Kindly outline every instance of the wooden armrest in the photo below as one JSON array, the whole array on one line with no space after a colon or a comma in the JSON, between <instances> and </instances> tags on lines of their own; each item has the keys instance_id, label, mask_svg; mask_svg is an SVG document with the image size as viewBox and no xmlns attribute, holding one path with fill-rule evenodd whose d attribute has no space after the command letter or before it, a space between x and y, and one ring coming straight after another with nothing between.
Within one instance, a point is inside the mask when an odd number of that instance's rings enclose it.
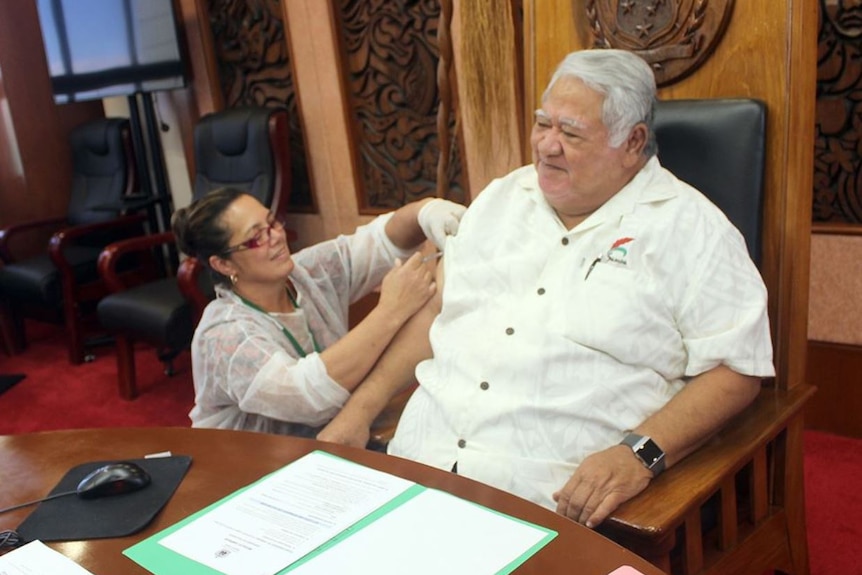
<instances>
[{"instance_id":1,"label":"wooden armrest","mask_svg":"<svg viewBox=\"0 0 862 575\"><path fill-rule=\"evenodd\" d=\"M50 235L68 225L68 220L64 217L51 218L36 220L11 225L4 229L0 230L0 259L7 263L12 263L21 259L16 257L12 246L15 241L24 241L20 238L31 236L37 232L41 234L44 239L40 252L44 253L44 249L48 242ZM31 238L28 247L32 246L33 238Z\"/></svg>"},{"instance_id":2,"label":"wooden armrest","mask_svg":"<svg viewBox=\"0 0 862 575\"><path fill-rule=\"evenodd\" d=\"M754 453L763 447L785 429L789 420L801 411L805 403L815 390L813 386L802 384L788 390L780 390L773 387L764 387L752 405L736 417L717 436L654 480L646 490L621 506L602 525L601 531L618 540L625 540L633 534L640 538L646 537L659 541L673 533L693 507L702 505L752 459Z\"/></svg>"},{"instance_id":3,"label":"wooden armrest","mask_svg":"<svg viewBox=\"0 0 862 575\"><path fill-rule=\"evenodd\" d=\"M127 228L132 229L136 229L146 222L146 215L142 214L136 214L136 215L124 216L107 221L64 228L53 235L49 245L49 251L62 255L62 249L79 239L83 238L89 235L115 230L119 230Z\"/></svg>"},{"instance_id":4,"label":"wooden armrest","mask_svg":"<svg viewBox=\"0 0 862 575\"><path fill-rule=\"evenodd\" d=\"M111 292L117 292L127 288L130 283L136 284L151 278L156 274L150 269L136 275L141 277L131 278L126 274L122 278L117 270L117 265L121 258L129 254L139 252L148 252L157 246L176 243L175 237L172 231L135 237L112 243L105 247L98 258L98 269L99 273Z\"/></svg>"},{"instance_id":5,"label":"wooden armrest","mask_svg":"<svg viewBox=\"0 0 862 575\"><path fill-rule=\"evenodd\" d=\"M77 240L91 235L110 231L127 229L132 230L143 229L143 225L146 220L146 215L142 214L124 216L107 221L65 228L54 234L50 239L48 250L52 260L59 269L69 269L63 254L63 250Z\"/></svg>"},{"instance_id":6,"label":"wooden armrest","mask_svg":"<svg viewBox=\"0 0 862 575\"><path fill-rule=\"evenodd\" d=\"M209 296L204 293L200 286L200 275L204 272L205 266L196 258L192 257L188 257L180 263L177 273L177 280L179 289L186 299L191 302L194 316L193 319L193 325L197 326L204 309L210 300Z\"/></svg>"}]
</instances>

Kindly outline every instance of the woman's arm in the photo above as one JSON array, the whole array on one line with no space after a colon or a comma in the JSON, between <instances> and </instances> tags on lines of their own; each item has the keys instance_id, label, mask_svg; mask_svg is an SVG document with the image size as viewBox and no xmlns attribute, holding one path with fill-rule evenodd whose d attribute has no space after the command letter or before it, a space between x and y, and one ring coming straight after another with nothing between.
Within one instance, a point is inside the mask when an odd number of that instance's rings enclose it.
<instances>
[{"instance_id":1,"label":"woman's arm","mask_svg":"<svg viewBox=\"0 0 862 575\"><path fill-rule=\"evenodd\" d=\"M427 198L406 205L396 211L387 223L385 230L388 237L396 246L402 249L411 249L416 247L426 239L430 239L438 249L442 250L447 237L456 234L460 219L466 209L463 205L438 198Z\"/></svg>"},{"instance_id":2,"label":"woman's arm","mask_svg":"<svg viewBox=\"0 0 862 575\"><path fill-rule=\"evenodd\" d=\"M270 318L240 304L225 306L222 302L220 318L205 317L199 328L192 350L195 369L196 404L193 412L193 420L206 426L222 421L232 411L230 405L238 407L241 411L283 421L318 426L330 420L349 397L348 392L327 377L325 367L317 356L298 358L279 325Z\"/></svg>"},{"instance_id":3,"label":"woman's arm","mask_svg":"<svg viewBox=\"0 0 862 575\"><path fill-rule=\"evenodd\" d=\"M425 234L418 220L418 215L422 207L429 203L434 198L428 198L410 203L396 210L385 226L385 232L389 239L400 249L407 250L415 248L427 239Z\"/></svg>"},{"instance_id":4,"label":"woman's arm","mask_svg":"<svg viewBox=\"0 0 862 575\"><path fill-rule=\"evenodd\" d=\"M428 300L435 293L436 287L433 281L434 264L424 264L420 254L415 254L403 264L398 264L387 274L382 283L379 303L359 324L340 340L320 354L330 376L350 392L364 379L398 331ZM398 248L404 250L416 248L427 238L432 240L440 249L447 236L456 234L459 220L466 208L462 205L437 198L431 198L413 202L395 211L385 224L384 231L388 239Z\"/></svg>"}]
</instances>

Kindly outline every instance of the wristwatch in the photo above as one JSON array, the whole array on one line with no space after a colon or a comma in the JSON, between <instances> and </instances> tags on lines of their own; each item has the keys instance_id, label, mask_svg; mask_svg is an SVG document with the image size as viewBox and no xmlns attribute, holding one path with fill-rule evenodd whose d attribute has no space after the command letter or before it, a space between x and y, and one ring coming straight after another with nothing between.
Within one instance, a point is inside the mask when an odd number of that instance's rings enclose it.
<instances>
[{"instance_id":1,"label":"wristwatch","mask_svg":"<svg viewBox=\"0 0 862 575\"><path fill-rule=\"evenodd\" d=\"M649 470L652 471L654 477L659 475L665 468L665 452L648 436L644 436L633 433L629 433L620 443L629 446L634 453Z\"/></svg>"}]
</instances>

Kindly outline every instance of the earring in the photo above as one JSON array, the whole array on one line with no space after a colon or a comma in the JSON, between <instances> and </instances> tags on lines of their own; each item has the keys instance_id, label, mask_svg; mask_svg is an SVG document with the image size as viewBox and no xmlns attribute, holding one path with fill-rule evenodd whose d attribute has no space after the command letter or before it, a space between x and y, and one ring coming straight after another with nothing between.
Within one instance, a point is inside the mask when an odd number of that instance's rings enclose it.
<instances>
[{"instance_id":1,"label":"earring","mask_svg":"<svg viewBox=\"0 0 862 575\"><path fill-rule=\"evenodd\" d=\"M229 276L230 282L231 280L232 285L236 285L238 281L238 277L237 274L232 274Z\"/></svg>"}]
</instances>

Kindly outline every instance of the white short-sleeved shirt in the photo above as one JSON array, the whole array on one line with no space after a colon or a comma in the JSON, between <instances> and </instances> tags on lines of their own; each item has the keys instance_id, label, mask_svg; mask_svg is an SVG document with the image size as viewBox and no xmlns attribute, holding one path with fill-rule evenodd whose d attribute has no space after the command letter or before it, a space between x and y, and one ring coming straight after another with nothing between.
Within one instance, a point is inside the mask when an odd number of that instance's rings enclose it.
<instances>
[{"instance_id":1,"label":"white short-sleeved shirt","mask_svg":"<svg viewBox=\"0 0 862 575\"><path fill-rule=\"evenodd\" d=\"M386 214L359 228L351 235L343 235L302 250L293 255L295 266L289 277L298 294L299 311L287 314L268 314L249 307L228 288L216 287L217 298L207 306L192 341L192 364L196 398L190 416L193 427L225 428L294 435L312 436L337 413L349 396L348 392L328 375L324 364L314 349L314 341L322 351L348 333L348 306L378 286L397 258L407 258L412 252L398 249L387 237L384 227L391 215ZM281 328L287 328L308 355L301 359Z\"/></svg>"},{"instance_id":2,"label":"white short-sleeved shirt","mask_svg":"<svg viewBox=\"0 0 862 575\"><path fill-rule=\"evenodd\" d=\"M765 286L737 229L702 194L673 176L654 157L628 185L574 229L568 231L542 196L534 166L525 166L490 184L471 205L461 221L458 235L447 242L442 311L430 329L434 358L420 363L416 373L420 385L405 408L388 452L448 470L457 462L458 472L554 509L551 494L562 487L585 456L613 445L660 408L693 377L723 363L739 373L764 377L774 375Z\"/></svg>"}]
</instances>

